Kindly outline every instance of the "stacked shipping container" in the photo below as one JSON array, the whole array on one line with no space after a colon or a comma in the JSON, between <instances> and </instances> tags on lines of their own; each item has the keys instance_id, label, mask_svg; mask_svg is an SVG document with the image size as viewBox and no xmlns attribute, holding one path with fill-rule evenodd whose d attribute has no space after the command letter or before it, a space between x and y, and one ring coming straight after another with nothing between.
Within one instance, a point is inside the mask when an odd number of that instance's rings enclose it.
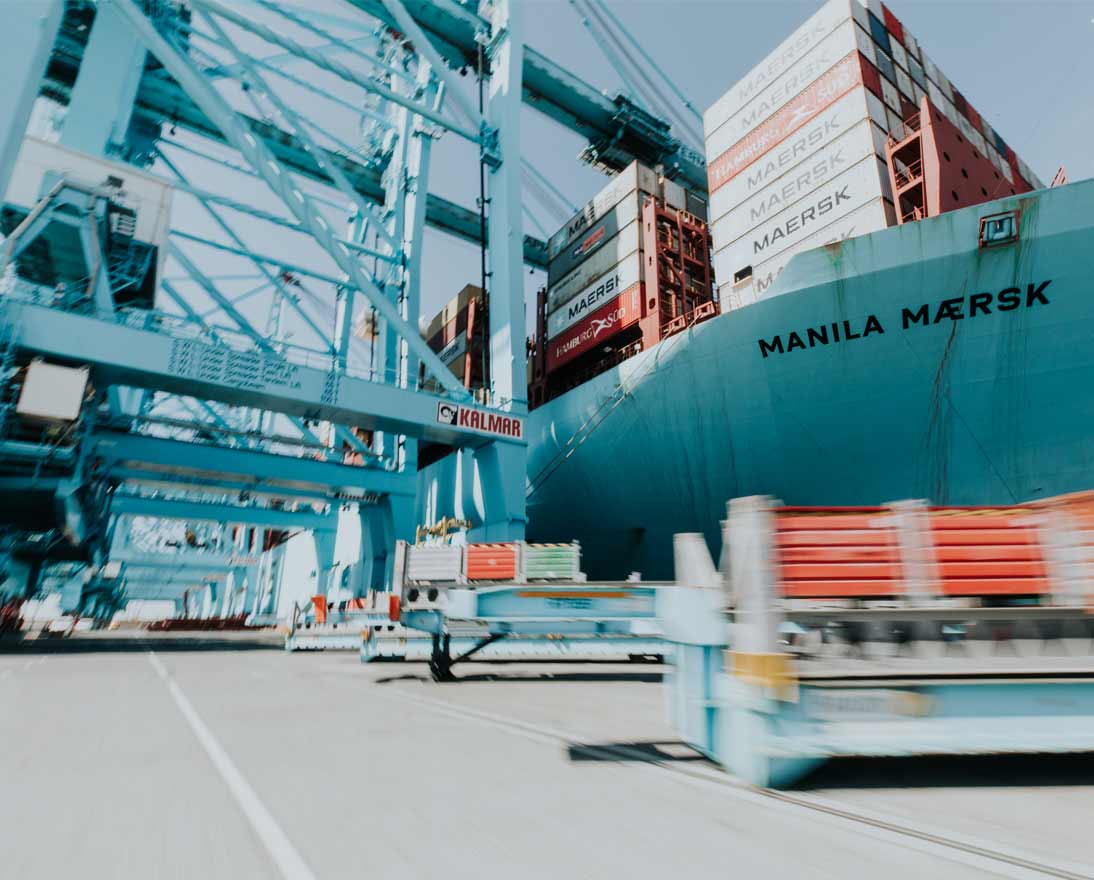
<instances>
[{"instance_id":1,"label":"stacked shipping container","mask_svg":"<svg viewBox=\"0 0 1094 880\"><path fill-rule=\"evenodd\" d=\"M432 319L424 334L427 342L431 348L467 388L479 388L483 384L485 365L483 357L485 320L482 292L480 287L468 284Z\"/></svg>"},{"instance_id":2,"label":"stacked shipping container","mask_svg":"<svg viewBox=\"0 0 1094 880\"><path fill-rule=\"evenodd\" d=\"M896 223L886 151L887 136L903 130L903 121L916 112L924 99L936 106L1019 193L1042 185L922 51L914 38L879 0L831 0L707 111L704 117L715 272L720 281L719 297L724 311L769 296L775 279L796 252L874 231Z\"/></svg>"},{"instance_id":3,"label":"stacked shipping container","mask_svg":"<svg viewBox=\"0 0 1094 880\"><path fill-rule=\"evenodd\" d=\"M715 314L705 199L636 162L626 168L548 241L548 287L539 297L535 343L530 356L530 403L535 406L688 325Z\"/></svg>"}]
</instances>

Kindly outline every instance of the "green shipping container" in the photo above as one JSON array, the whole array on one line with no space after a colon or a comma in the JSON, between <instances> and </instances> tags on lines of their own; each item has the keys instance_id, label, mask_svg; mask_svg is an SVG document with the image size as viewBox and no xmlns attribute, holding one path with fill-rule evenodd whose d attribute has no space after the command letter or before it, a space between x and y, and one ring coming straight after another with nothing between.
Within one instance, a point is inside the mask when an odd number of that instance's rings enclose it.
<instances>
[{"instance_id":1,"label":"green shipping container","mask_svg":"<svg viewBox=\"0 0 1094 880\"><path fill-rule=\"evenodd\" d=\"M577 580L580 575L580 545L576 542L565 544L525 544L523 548L523 569L524 579L528 581L545 580Z\"/></svg>"}]
</instances>

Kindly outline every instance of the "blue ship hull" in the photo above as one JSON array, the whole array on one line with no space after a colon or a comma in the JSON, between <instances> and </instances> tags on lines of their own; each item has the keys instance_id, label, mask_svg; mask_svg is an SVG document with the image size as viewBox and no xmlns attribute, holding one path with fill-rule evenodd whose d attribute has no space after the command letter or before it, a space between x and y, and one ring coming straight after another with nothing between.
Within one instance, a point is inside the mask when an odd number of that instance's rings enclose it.
<instances>
[{"instance_id":1,"label":"blue ship hull","mask_svg":"<svg viewBox=\"0 0 1094 880\"><path fill-rule=\"evenodd\" d=\"M713 548L728 498L767 493L793 505L854 505L921 496L943 504L1013 503L1094 486L1094 187L1094 181L1014 197L820 248L794 258L778 281L778 295L696 326L533 411L529 417L528 538L543 541L581 540L585 570L594 577L618 577L639 570L645 578L672 577L672 534L682 531L705 531ZM1017 211L1021 236L1016 243L980 249L979 218L1003 211ZM457 466L454 456L422 472L423 481L451 479Z\"/></svg>"}]
</instances>

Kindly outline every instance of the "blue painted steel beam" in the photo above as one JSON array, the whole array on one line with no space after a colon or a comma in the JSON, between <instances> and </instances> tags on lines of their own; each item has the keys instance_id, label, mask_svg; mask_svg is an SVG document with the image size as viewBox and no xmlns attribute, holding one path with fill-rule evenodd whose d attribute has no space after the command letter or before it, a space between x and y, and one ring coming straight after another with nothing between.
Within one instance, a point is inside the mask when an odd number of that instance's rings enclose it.
<instances>
[{"instance_id":1,"label":"blue painted steel beam","mask_svg":"<svg viewBox=\"0 0 1094 880\"><path fill-rule=\"evenodd\" d=\"M369 42L367 51L363 51L352 43L341 39L331 32L320 27L314 17L305 13L301 15L288 4L281 2L269 2L269 0L249 0L260 6L291 21L298 26L310 31L327 41L319 46L309 46L309 51L321 54L337 54L332 50L339 50L350 55L355 59L395 77L400 77L411 83L414 78L404 69L387 64L377 56L381 41L379 36L375 35ZM363 23L358 23L356 27L361 28ZM300 56L293 55L298 61ZM370 30L369 26L364 26L366 30Z\"/></svg>"},{"instance_id":2,"label":"blue painted steel beam","mask_svg":"<svg viewBox=\"0 0 1094 880\"><path fill-rule=\"evenodd\" d=\"M337 522L337 509L330 514L318 514L313 512L276 510L267 508L245 507L227 504L156 498L117 494L111 500L111 513L115 515L128 515L192 521L201 521L268 526L281 529L333 529Z\"/></svg>"},{"instance_id":3,"label":"blue painted steel beam","mask_svg":"<svg viewBox=\"0 0 1094 880\"><path fill-rule=\"evenodd\" d=\"M224 141L221 132L184 92L160 71L146 71L138 93L136 113L146 123L175 126L218 141ZM311 156L296 143L289 133L266 121L240 114L247 127L264 139L278 160L297 173L326 184L332 183ZM481 244L479 213L431 193L427 200L427 223L432 227L473 244ZM324 156L325 162L337 164L359 193L382 205L384 197L381 168L358 161L354 158L328 153ZM66 55L54 55L57 71L68 72L50 82L51 87L62 93L70 88L63 76L73 76L70 58L79 56L81 45L67 45ZM527 265L545 270L547 261L545 241L529 236L524 236L524 258ZM18 127L17 150L24 125ZM193 151L189 146L178 145L181 150Z\"/></svg>"},{"instance_id":4,"label":"blue painted steel beam","mask_svg":"<svg viewBox=\"0 0 1094 880\"><path fill-rule=\"evenodd\" d=\"M110 2L99 4L62 128L61 143L73 149L92 155L109 156L121 151L124 146L145 61L145 50Z\"/></svg>"},{"instance_id":5,"label":"blue painted steel beam","mask_svg":"<svg viewBox=\"0 0 1094 880\"><path fill-rule=\"evenodd\" d=\"M0 442L0 458L9 460L18 459L30 461L48 461L56 465L68 466L74 462L77 450L73 448L58 447L54 445L43 443L35 443L27 441L5 440Z\"/></svg>"},{"instance_id":6,"label":"blue painted steel beam","mask_svg":"<svg viewBox=\"0 0 1094 880\"><path fill-rule=\"evenodd\" d=\"M285 206L312 235L317 242L356 287L366 294L377 311L391 327L396 328L407 345L417 353L426 370L453 396L469 399L469 393L429 347L416 326L412 327L402 320L395 306L367 275L363 268L344 246L339 245L329 225L316 205L295 183L264 142L256 138L225 99L202 75L188 58L158 32L144 13L132 0L114 0L115 4L149 49L191 97L215 123L229 143L238 150L252 168L282 200ZM221 7L217 14L231 18ZM245 22L254 29L254 22Z\"/></svg>"},{"instance_id":7,"label":"blue painted steel beam","mask_svg":"<svg viewBox=\"0 0 1094 880\"><path fill-rule=\"evenodd\" d=\"M204 473L183 474L158 470L110 466L108 473L111 478L123 484L135 484L186 491L203 491L229 493L247 492L254 496L327 502L332 500L332 491L307 490L283 485L273 485L263 482L257 482L252 478L233 480L210 476ZM341 500L354 500L359 496L351 495ZM361 499L366 497L362 492Z\"/></svg>"},{"instance_id":8,"label":"blue painted steel beam","mask_svg":"<svg viewBox=\"0 0 1094 880\"><path fill-rule=\"evenodd\" d=\"M179 598L185 591L200 592L209 587L210 583L186 574L160 576L159 578L136 578L131 581L126 579L124 587L124 595L128 600L170 599Z\"/></svg>"},{"instance_id":9,"label":"blue painted steel beam","mask_svg":"<svg viewBox=\"0 0 1094 880\"><path fill-rule=\"evenodd\" d=\"M649 585L619 583L566 585L544 584L481 586L475 589L449 589L448 618L490 622L526 623L537 622L604 622L624 620L650 620L655 618L655 588Z\"/></svg>"},{"instance_id":10,"label":"blue painted steel beam","mask_svg":"<svg viewBox=\"0 0 1094 880\"><path fill-rule=\"evenodd\" d=\"M126 325L24 303L10 302L0 304L0 317L21 327L17 346L61 361L91 364L101 382L152 389L255 408L411 436L454 446L476 447L492 441L523 446L523 439L500 437L482 429L439 421L441 405L457 405L452 399L286 362L280 358L255 352L241 352L219 345ZM515 418L508 415L459 403L460 407L485 419L489 416ZM148 314L149 326L154 325L156 316Z\"/></svg>"},{"instance_id":11,"label":"blue painted steel beam","mask_svg":"<svg viewBox=\"0 0 1094 880\"><path fill-rule=\"evenodd\" d=\"M193 322L206 330L211 340L220 341L216 328L210 326L203 316L198 313L184 296L167 280L161 280L160 288L173 300ZM309 439L322 447L321 439L298 418L292 418L291 422L305 440ZM207 401L200 401L201 407L213 417L214 423L225 425L224 420L217 414L212 409Z\"/></svg>"},{"instance_id":12,"label":"blue painted steel beam","mask_svg":"<svg viewBox=\"0 0 1094 880\"><path fill-rule=\"evenodd\" d=\"M636 158L651 165L663 163L671 176L676 176L691 188L702 191L708 186L704 158L683 145L666 131L657 131L660 120L651 116L652 126L627 126L620 118L620 104L528 45L523 49L522 92L524 102L564 126L580 133L594 143L615 139L612 151L619 154L619 168ZM475 66L478 50L477 35L490 33L488 23L465 5L447 0L403 0L406 9L431 38L434 45L453 67ZM396 28L399 24L386 10L381 0L349 0L352 5Z\"/></svg>"},{"instance_id":13,"label":"blue painted steel beam","mask_svg":"<svg viewBox=\"0 0 1094 880\"><path fill-rule=\"evenodd\" d=\"M310 61L318 67L331 73L348 82L353 83L384 98L407 108L438 125L475 143L479 143L481 135L478 129L456 122L427 106L411 100L384 86L368 73L359 73L347 65L316 52L285 35L265 26L257 20L212 0L194 0L199 6L271 43Z\"/></svg>"},{"instance_id":14,"label":"blue painted steel beam","mask_svg":"<svg viewBox=\"0 0 1094 880\"><path fill-rule=\"evenodd\" d=\"M178 126L215 140L223 140L221 134L184 94L179 93L177 88L172 92L151 91L152 97L137 108L158 122L165 122L169 119ZM262 137L276 157L295 173L328 185L332 182L310 155L298 147L287 133L266 122L239 114L248 126ZM482 242L479 213L434 194L427 196L426 222L429 226L465 241L478 245ZM328 152L323 156L326 163L337 163L357 191L381 205L385 205L381 170L347 157ZM547 265L547 242L529 235L524 235L524 263L544 270ZM167 141L169 145L185 152L205 156L189 146ZM242 173L258 177L248 170L231 166ZM148 98L149 90L147 85L141 95Z\"/></svg>"},{"instance_id":15,"label":"blue painted steel beam","mask_svg":"<svg viewBox=\"0 0 1094 880\"><path fill-rule=\"evenodd\" d=\"M213 570L227 572L240 564L239 558L230 554L195 551L183 548L174 553L160 552L154 553L129 550L112 553L109 560L126 563L126 576L130 577L135 570L153 569L184 570L196 571Z\"/></svg>"},{"instance_id":16,"label":"blue painted steel beam","mask_svg":"<svg viewBox=\"0 0 1094 880\"><path fill-rule=\"evenodd\" d=\"M272 354L275 350L270 343L217 287L187 256L180 248L169 242L168 247L169 254L236 324L244 334L251 338L259 349ZM289 294L280 282L268 274L271 280L286 297L299 315L303 316L324 341L330 342L324 333L311 322L293 295ZM368 449L353 433L341 426L336 426L337 436L357 451L364 452ZM215 212L205 206L231 238L239 241L230 227L223 223ZM319 439L310 429L298 422L293 422L303 436ZM256 260L255 265L263 268ZM187 310L192 312L188 306L184 306Z\"/></svg>"},{"instance_id":17,"label":"blue painted steel beam","mask_svg":"<svg viewBox=\"0 0 1094 880\"><path fill-rule=\"evenodd\" d=\"M27 2L5 4L3 11L4 45L0 56L0 118L3 122L0 132L0 195L7 192L8 184L39 90L39 86L47 69L64 8L63 0L45 0L37 3Z\"/></svg>"},{"instance_id":18,"label":"blue painted steel beam","mask_svg":"<svg viewBox=\"0 0 1094 880\"><path fill-rule=\"evenodd\" d=\"M168 481L173 474L198 474L209 479L224 477L253 485L255 489L314 492L353 494L367 493L413 495L415 474L407 475L374 468L367 468L243 449L212 446L198 446L183 441L133 434L101 432L92 441L95 454L121 467L148 468L150 473Z\"/></svg>"},{"instance_id":19,"label":"blue painted steel beam","mask_svg":"<svg viewBox=\"0 0 1094 880\"><path fill-rule=\"evenodd\" d=\"M215 44L232 55L243 70L241 80L246 87L245 93L256 112L262 112L263 106L255 93L274 109L292 130L295 138L312 156L322 171L328 175L337 189L363 216L367 216L378 222L380 218L373 205L358 193L337 164L325 161L327 150L310 135L309 128L314 129L350 156L356 152L356 148L311 120L304 120L269 86L245 53L238 49L216 20L204 10L199 10L201 15L215 35ZM393 250L397 249L397 243L389 237L384 240Z\"/></svg>"}]
</instances>

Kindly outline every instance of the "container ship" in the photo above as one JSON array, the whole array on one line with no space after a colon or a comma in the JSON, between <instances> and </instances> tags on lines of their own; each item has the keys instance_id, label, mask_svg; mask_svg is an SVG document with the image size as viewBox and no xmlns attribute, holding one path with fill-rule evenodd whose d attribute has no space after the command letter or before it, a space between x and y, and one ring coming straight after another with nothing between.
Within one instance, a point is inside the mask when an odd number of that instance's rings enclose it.
<instances>
[{"instance_id":1,"label":"container ship","mask_svg":"<svg viewBox=\"0 0 1094 880\"><path fill-rule=\"evenodd\" d=\"M875 0L831 0L711 107L704 119L710 190L688 193L659 170L632 164L550 239L548 284L538 297L535 339L529 342L528 536L537 541L581 540L586 570L594 577L671 577L673 533L706 532L713 548L727 498L767 493L793 505L862 505L920 496L945 504L1010 504L1089 487L1094 481L1094 443L1087 434L1094 415L1094 356L1084 342L1094 335L1093 181L1066 185L1061 173L1048 189L938 68L890 9ZM423 457L420 520L452 516L476 522L475 499L439 495L470 463L454 455ZM468 358L461 375L474 375L470 360L481 357L481 338L455 339L480 322L456 319L474 299L465 293L431 329L431 344Z\"/></svg>"}]
</instances>

